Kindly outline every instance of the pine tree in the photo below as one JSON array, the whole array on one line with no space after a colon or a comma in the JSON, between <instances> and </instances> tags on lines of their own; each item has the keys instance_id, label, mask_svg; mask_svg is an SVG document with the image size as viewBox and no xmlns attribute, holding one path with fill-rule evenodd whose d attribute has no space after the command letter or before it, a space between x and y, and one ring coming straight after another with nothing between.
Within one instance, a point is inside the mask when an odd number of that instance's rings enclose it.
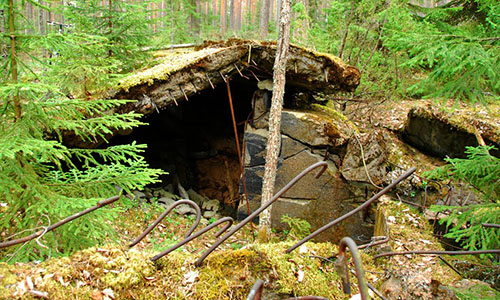
<instances>
[{"instance_id":1,"label":"pine tree","mask_svg":"<svg viewBox=\"0 0 500 300\"><path fill-rule=\"evenodd\" d=\"M98 201L117 193L116 185L127 191L141 188L145 185L156 181L162 171L149 168L140 154L146 146L134 144L114 146L102 149L77 149L67 147L61 142L65 133L72 132L75 136L87 141L105 140L112 131L132 128L141 124L136 113L118 114L110 113L114 107L124 104L127 101L68 98L67 87L44 84L41 72L46 76L50 67L31 46L39 44L50 45L53 37L23 35L21 29L29 25L21 16L24 2L10 0L0 2L0 9L7 13L9 34L1 37L9 43L9 54L3 63L9 67L0 84L1 119L0 124L0 194L1 210L0 229L3 241L41 229L67 216L91 206ZM85 216L27 243L2 250L1 261L27 261L68 254L76 250L93 245L113 237L111 223L120 207L99 209L90 216ZM67 39L72 43L58 45L61 50L65 47L78 50L84 56L94 44L84 43L79 45L72 44L79 39ZM38 5L37 1L27 0L34 5ZM74 87L80 82L73 82Z\"/></svg>"},{"instance_id":2,"label":"pine tree","mask_svg":"<svg viewBox=\"0 0 500 300\"><path fill-rule=\"evenodd\" d=\"M426 174L430 179L451 179L464 181L481 193L485 200L485 204L474 205L465 207L441 206L433 206L431 209L437 212L451 212L448 216L440 220L441 223L446 223L447 227L452 225L450 232L445 235L445 237L452 238L461 243L467 248L471 250L484 249L494 249L500 247L500 231L495 228L488 228L481 225L487 223L500 224L500 159L491 155L489 152L493 147L481 146L477 147L468 147L466 151L467 159L451 158L445 159L449 164Z\"/></svg>"}]
</instances>

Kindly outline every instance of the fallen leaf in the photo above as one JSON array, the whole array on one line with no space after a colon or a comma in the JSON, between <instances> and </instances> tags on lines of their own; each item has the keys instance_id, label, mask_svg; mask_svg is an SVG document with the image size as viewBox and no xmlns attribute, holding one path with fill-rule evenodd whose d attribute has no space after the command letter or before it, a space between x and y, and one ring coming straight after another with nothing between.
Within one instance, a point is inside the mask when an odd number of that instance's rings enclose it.
<instances>
[{"instance_id":1,"label":"fallen leaf","mask_svg":"<svg viewBox=\"0 0 500 300\"><path fill-rule=\"evenodd\" d=\"M43 282L42 278L41 276L37 276L34 281L34 283L35 287L40 286Z\"/></svg>"},{"instance_id":2,"label":"fallen leaf","mask_svg":"<svg viewBox=\"0 0 500 300\"><path fill-rule=\"evenodd\" d=\"M299 252L300 254L304 254L308 252L308 250L306 246L307 245L302 245L301 247L300 245Z\"/></svg>"},{"instance_id":3,"label":"fallen leaf","mask_svg":"<svg viewBox=\"0 0 500 300\"><path fill-rule=\"evenodd\" d=\"M81 287L86 285L86 283L80 280L77 280L76 287L77 289Z\"/></svg>"},{"instance_id":4,"label":"fallen leaf","mask_svg":"<svg viewBox=\"0 0 500 300\"><path fill-rule=\"evenodd\" d=\"M195 271L191 271L185 274L184 276L183 285L190 284L194 283L195 281L198 278L199 274L199 273L196 269Z\"/></svg>"},{"instance_id":5,"label":"fallen leaf","mask_svg":"<svg viewBox=\"0 0 500 300\"><path fill-rule=\"evenodd\" d=\"M388 219L388 221L392 223L396 223L396 218L393 216L389 216Z\"/></svg>"},{"instance_id":6,"label":"fallen leaf","mask_svg":"<svg viewBox=\"0 0 500 300\"><path fill-rule=\"evenodd\" d=\"M101 292L97 290L93 290L95 291L92 291L91 295L91 299L94 300L103 300L103 296Z\"/></svg>"},{"instance_id":7,"label":"fallen leaf","mask_svg":"<svg viewBox=\"0 0 500 300\"><path fill-rule=\"evenodd\" d=\"M304 271L300 270L298 272L298 282L302 282L304 278Z\"/></svg>"},{"instance_id":8,"label":"fallen leaf","mask_svg":"<svg viewBox=\"0 0 500 300\"><path fill-rule=\"evenodd\" d=\"M49 293L45 292L34 290L30 290L30 293L35 296L40 298L49 299L48 294Z\"/></svg>"},{"instance_id":9,"label":"fallen leaf","mask_svg":"<svg viewBox=\"0 0 500 300\"><path fill-rule=\"evenodd\" d=\"M69 284L69 282L65 282L61 276L58 276L57 278L58 280L61 284L62 285L65 287L67 287Z\"/></svg>"},{"instance_id":10,"label":"fallen leaf","mask_svg":"<svg viewBox=\"0 0 500 300\"><path fill-rule=\"evenodd\" d=\"M356 294L349 298L349 300L361 300L361 296L358 292L358 294Z\"/></svg>"},{"instance_id":11,"label":"fallen leaf","mask_svg":"<svg viewBox=\"0 0 500 300\"><path fill-rule=\"evenodd\" d=\"M112 289L108 288L102 291L102 293L104 296L103 300L115 299L114 293Z\"/></svg>"},{"instance_id":12,"label":"fallen leaf","mask_svg":"<svg viewBox=\"0 0 500 300\"><path fill-rule=\"evenodd\" d=\"M84 270L83 271L83 276L85 279L89 279L90 277L90 273L88 271Z\"/></svg>"},{"instance_id":13,"label":"fallen leaf","mask_svg":"<svg viewBox=\"0 0 500 300\"><path fill-rule=\"evenodd\" d=\"M16 289L14 295L15 296L20 296L24 295L27 291L28 290L26 286L25 281L21 281L16 285Z\"/></svg>"},{"instance_id":14,"label":"fallen leaf","mask_svg":"<svg viewBox=\"0 0 500 300\"><path fill-rule=\"evenodd\" d=\"M26 276L26 278L25 278L28 289L31 290L34 288L34 285L32 280L30 276Z\"/></svg>"}]
</instances>

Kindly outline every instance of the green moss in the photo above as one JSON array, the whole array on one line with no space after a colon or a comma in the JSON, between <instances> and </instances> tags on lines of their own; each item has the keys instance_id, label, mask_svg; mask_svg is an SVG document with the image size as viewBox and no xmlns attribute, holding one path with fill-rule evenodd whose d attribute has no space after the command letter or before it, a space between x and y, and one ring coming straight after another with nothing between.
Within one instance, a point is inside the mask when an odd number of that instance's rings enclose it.
<instances>
[{"instance_id":1,"label":"green moss","mask_svg":"<svg viewBox=\"0 0 500 300\"><path fill-rule=\"evenodd\" d=\"M473 285L465 287L452 287L451 289L455 292L458 299L463 300L474 300L478 299L487 300L493 300L500 299L500 292L493 289L486 284L479 282Z\"/></svg>"},{"instance_id":2,"label":"green moss","mask_svg":"<svg viewBox=\"0 0 500 300\"><path fill-rule=\"evenodd\" d=\"M154 83L155 80L165 80L169 78L171 74L184 68L186 68L215 53L216 53L222 50L220 49L207 48L199 51L182 53L180 54L174 51L169 54L164 54L160 61L160 63L153 67L131 74L120 81L119 85L121 89L127 90L131 87L146 83L150 85Z\"/></svg>"}]
</instances>

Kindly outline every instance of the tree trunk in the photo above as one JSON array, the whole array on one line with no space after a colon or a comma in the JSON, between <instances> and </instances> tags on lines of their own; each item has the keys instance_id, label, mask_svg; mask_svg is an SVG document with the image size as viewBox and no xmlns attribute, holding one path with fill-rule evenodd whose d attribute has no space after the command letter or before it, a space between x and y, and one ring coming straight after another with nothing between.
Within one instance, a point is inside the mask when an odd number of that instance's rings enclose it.
<instances>
[{"instance_id":1,"label":"tree trunk","mask_svg":"<svg viewBox=\"0 0 500 300\"><path fill-rule=\"evenodd\" d=\"M235 29L235 15L236 17L235 8L235 1L238 1L236 0L230 0L230 10L229 23L229 27L230 31L234 31Z\"/></svg>"},{"instance_id":2,"label":"tree trunk","mask_svg":"<svg viewBox=\"0 0 500 300\"><path fill-rule=\"evenodd\" d=\"M354 0L351 0L351 9L349 18L347 23L345 29L344 35L340 46L339 53L339 58L342 58L349 30L349 28L353 18L355 8L355 4Z\"/></svg>"},{"instance_id":3,"label":"tree trunk","mask_svg":"<svg viewBox=\"0 0 500 300\"><path fill-rule=\"evenodd\" d=\"M227 28L227 23L226 10L227 0L221 0L220 9L220 17L221 29L221 33L224 34L226 32Z\"/></svg>"},{"instance_id":4,"label":"tree trunk","mask_svg":"<svg viewBox=\"0 0 500 300\"><path fill-rule=\"evenodd\" d=\"M9 12L8 19L9 17L9 25L10 45L11 67L11 77L13 83L17 83L18 79L17 56L16 48L15 23L14 0L9 0L8 4ZM14 95L14 101L15 117L16 121L20 119L22 111L21 110L21 104L18 96L16 91L16 95Z\"/></svg>"},{"instance_id":5,"label":"tree trunk","mask_svg":"<svg viewBox=\"0 0 500 300\"><path fill-rule=\"evenodd\" d=\"M261 1L262 5L261 7L260 26L260 34L262 39L266 39L267 38L269 22L270 6L270 0L263 0Z\"/></svg>"},{"instance_id":6,"label":"tree trunk","mask_svg":"<svg viewBox=\"0 0 500 300\"><path fill-rule=\"evenodd\" d=\"M261 203L267 203L273 196L277 167L277 161L279 153L281 136L280 135L281 116L286 77L286 63L288 54L290 39L290 12L291 0L282 0L281 17L279 21L279 38L277 43L276 56L274 65L273 84L273 93L271 101L271 106L269 120L269 134L267 144L266 162L264 172ZM261 232L269 233L271 222L271 212L272 206L271 206L260 214L260 222Z\"/></svg>"},{"instance_id":7,"label":"tree trunk","mask_svg":"<svg viewBox=\"0 0 500 300\"><path fill-rule=\"evenodd\" d=\"M241 12L242 8L241 1L243 0L234 0L235 8L234 7L235 17L234 21L235 19L234 29L235 31L239 31L241 28Z\"/></svg>"}]
</instances>

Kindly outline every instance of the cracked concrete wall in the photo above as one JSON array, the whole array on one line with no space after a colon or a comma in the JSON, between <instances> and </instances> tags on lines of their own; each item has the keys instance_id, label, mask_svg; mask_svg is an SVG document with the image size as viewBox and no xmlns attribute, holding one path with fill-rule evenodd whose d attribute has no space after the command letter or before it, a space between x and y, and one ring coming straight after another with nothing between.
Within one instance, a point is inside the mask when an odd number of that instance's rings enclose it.
<instances>
[{"instance_id":1,"label":"cracked concrete wall","mask_svg":"<svg viewBox=\"0 0 500 300\"><path fill-rule=\"evenodd\" d=\"M327 170L320 178L315 179L317 172L308 174L273 204L272 213L272 227L279 229L287 229L287 225L281 222L282 214L307 220L314 230L355 208L365 201L371 194L373 187L365 182L347 181L341 173L341 165L347 146L348 138L347 134L348 130L347 125L330 116L319 112L284 109L282 117L281 131L282 135L276 182L274 192L278 191L304 169L315 163L326 159L328 166ZM255 106L255 116L260 116L259 120L248 125L244 135L245 143L245 177L249 200L250 210L254 211L260 206L262 182L264 171L267 137L267 127L265 97L265 92L257 91L254 96ZM370 240L373 231L374 219L374 211L369 210L352 217L340 224L318 236L317 240L323 241L327 240L338 242L343 236L350 236L359 242ZM238 219L249 216L245 201L238 207ZM240 181L240 194L244 192Z\"/></svg>"}]
</instances>

